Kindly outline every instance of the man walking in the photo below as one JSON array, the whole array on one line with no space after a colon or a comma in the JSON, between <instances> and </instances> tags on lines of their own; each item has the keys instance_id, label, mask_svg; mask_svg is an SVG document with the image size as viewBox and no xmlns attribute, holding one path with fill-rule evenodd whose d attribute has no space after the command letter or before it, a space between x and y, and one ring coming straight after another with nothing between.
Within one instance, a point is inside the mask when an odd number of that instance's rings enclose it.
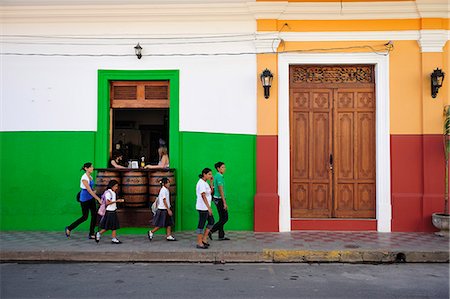
<instances>
[{"instance_id":1,"label":"man walking","mask_svg":"<svg viewBox=\"0 0 450 299\"><path fill-rule=\"evenodd\" d=\"M228 208L226 200L226 196L224 176L223 175L226 169L224 162L217 162L215 165L217 172L214 177L214 191L213 200L217 208L219 215L219 219L218 221L209 232L209 237L212 241L212 234L217 231L218 231L220 241L226 240L230 240L229 238L225 237L224 226L228 219Z\"/></svg>"}]
</instances>

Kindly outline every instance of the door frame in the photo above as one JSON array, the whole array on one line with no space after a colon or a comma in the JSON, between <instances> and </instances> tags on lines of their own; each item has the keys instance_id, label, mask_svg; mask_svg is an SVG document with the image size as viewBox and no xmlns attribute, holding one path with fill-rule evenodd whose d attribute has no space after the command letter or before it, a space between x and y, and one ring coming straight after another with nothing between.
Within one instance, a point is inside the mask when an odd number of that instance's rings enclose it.
<instances>
[{"instance_id":1,"label":"door frame","mask_svg":"<svg viewBox=\"0 0 450 299\"><path fill-rule=\"evenodd\" d=\"M95 135L95 156L94 165L98 168L103 168L107 167L109 159L110 133L110 81L150 81L169 80L170 107L169 108L169 129L170 163L171 167L176 169L175 175L177 180L177 188L182 191L182 176L177 176L177 172L181 174L181 165L180 156L181 150L179 126L179 70L106 70L98 69L98 95L97 118L97 131ZM176 198L179 202L176 206L176 223L181 224L181 209L182 205L180 195Z\"/></svg>"},{"instance_id":2,"label":"door frame","mask_svg":"<svg viewBox=\"0 0 450 299\"><path fill-rule=\"evenodd\" d=\"M391 191L390 168L390 112L389 105L390 101L389 94L389 55L383 55L372 53L349 53L299 54L290 53L278 55L278 77L279 81L278 98L278 194L280 199L279 214L279 228L280 232L291 231L290 180L290 145L289 94L289 65L294 64L321 64L325 65L334 64L373 64L375 69L376 119L376 216L378 232L391 232Z\"/></svg>"}]
</instances>

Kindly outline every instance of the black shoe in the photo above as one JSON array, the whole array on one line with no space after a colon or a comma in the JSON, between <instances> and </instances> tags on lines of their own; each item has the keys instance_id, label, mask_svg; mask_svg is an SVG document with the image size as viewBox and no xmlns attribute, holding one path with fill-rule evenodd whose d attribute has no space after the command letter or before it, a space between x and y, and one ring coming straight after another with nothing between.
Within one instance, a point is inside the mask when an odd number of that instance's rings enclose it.
<instances>
[{"instance_id":1,"label":"black shoe","mask_svg":"<svg viewBox=\"0 0 450 299\"><path fill-rule=\"evenodd\" d=\"M210 240L213 240L212 236L212 232L210 232L212 231L208 232L208 236Z\"/></svg>"},{"instance_id":2,"label":"black shoe","mask_svg":"<svg viewBox=\"0 0 450 299\"><path fill-rule=\"evenodd\" d=\"M197 243L196 248L199 249L208 249L208 247L204 245L202 246L203 245L198 245Z\"/></svg>"},{"instance_id":3,"label":"black shoe","mask_svg":"<svg viewBox=\"0 0 450 299\"><path fill-rule=\"evenodd\" d=\"M207 247L211 246L210 245L210 244L202 241L203 245Z\"/></svg>"},{"instance_id":4,"label":"black shoe","mask_svg":"<svg viewBox=\"0 0 450 299\"><path fill-rule=\"evenodd\" d=\"M224 238L220 238L217 240L222 241L224 241L231 240L227 237L222 237Z\"/></svg>"}]
</instances>

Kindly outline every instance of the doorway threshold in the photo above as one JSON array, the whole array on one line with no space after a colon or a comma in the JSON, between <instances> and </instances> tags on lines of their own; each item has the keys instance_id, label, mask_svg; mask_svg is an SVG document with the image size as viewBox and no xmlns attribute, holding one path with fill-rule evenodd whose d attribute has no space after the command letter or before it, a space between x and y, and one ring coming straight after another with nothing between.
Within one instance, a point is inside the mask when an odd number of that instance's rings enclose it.
<instances>
[{"instance_id":1,"label":"doorway threshold","mask_svg":"<svg viewBox=\"0 0 450 299\"><path fill-rule=\"evenodd\" d=\"M335 231L377 231L377 219L352 219L330 218L296 218L291 220L291 230L302 230Z\"/></svg>"}]
</instances>

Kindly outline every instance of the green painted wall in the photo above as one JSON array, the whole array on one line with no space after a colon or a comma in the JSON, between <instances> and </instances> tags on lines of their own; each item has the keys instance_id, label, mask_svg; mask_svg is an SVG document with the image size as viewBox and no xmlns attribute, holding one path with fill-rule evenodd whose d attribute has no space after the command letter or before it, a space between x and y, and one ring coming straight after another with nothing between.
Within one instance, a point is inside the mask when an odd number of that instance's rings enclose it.
<instances>
[{"instance_id":1,"label":"green painted wall","mask_svg":"<svg viewBox=\"0 0 450 299\"><path fill-rule=\"evenodd\" d=\"M79 181L83 172L79 170L83 164L94 159L94 146L95 132L1 132L0 137L0 209L1 213L0 226L1 230L62 230L70 222L81 214L81 209L74 197L79 190ZM80 228L87 229L88 225L84 223Z\"/></svg>"},{"instance_id":2,"label":"green painted wall","mask_svg":"<svg viewBox=\"0 0 450 299\"><path fill-rule=\"evenodd\" d=\"M81 167L83 163L95 160L95 132L0 132L0 230L38 230L61 231L82 213L74 197L79 188L79 180L82 174ZM253 230L253 197L255 193L255 135L218 134L180 132L180 165L177 171L178 203L177 209L178 213L176 230L195 230L198 217L195 208L195 187L199 174L204 167L213 168L214 163L222 159L227 165L226 177L229 201L230 219L226 229L235 230ZM145 229L122 229L120 233L145 231ZM76 230L87 231L89 222L85 222Z\"/></svg>"},{"instance_id":3,"label":"green painted wall","mask_svg":"<svg viewBox=\"0 0 450 299\"><path fill-rule=\"evenodd\" d=\"M256 137L252 135L221 134L181 132L181 142L182 147L181 156L181 172L178 173L177 180L181 175L183 183L180 191L183 197L181 227L182 230L195 230L198 222L198 214L195 208L196 199L195 188L199 178L198 176L205 167L213 168L213 174L215 174L214 164L219 161L223 161L226 165L227 169L225 176L227 187L227 202L229 206L229 221L225 227L230 230L253 230L253 218L254 198L256 187L255 155ZM218 220L217 212L214 206L215 219Z\"/></svg>"}]
</instances>

